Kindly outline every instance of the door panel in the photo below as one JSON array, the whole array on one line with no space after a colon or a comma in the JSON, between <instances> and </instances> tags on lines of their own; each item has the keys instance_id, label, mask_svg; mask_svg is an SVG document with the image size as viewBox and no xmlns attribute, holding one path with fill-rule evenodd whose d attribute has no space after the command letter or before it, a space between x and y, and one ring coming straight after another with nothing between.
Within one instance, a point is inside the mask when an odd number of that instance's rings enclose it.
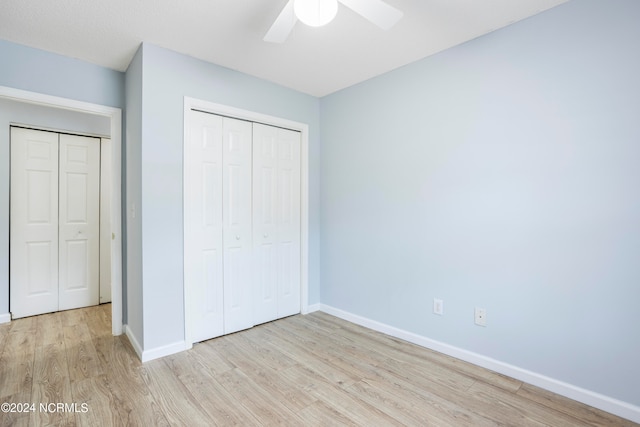
<instances>
[{"instance_id":1,"label":"door panel","mask_svg":"<svg viewBox=\"0 0 640 427\"><path fill-rule=\"evenodd\" d=\"M224 334L223 302L223 248L222 231L223 225L222 196L222 117L198 112L192 112L189 138L185 153L185 170L187 171L185 187L185 286L190 286L190 309L191 341L198 342Z\"/></svg>"},{"instance_id":2,"label":"door panel","mask_svg":"<svg viewBox=\"0 0 640 427\"><path fill-rule=\"evenodd\" d=\"M278 306L278 268L277 261L278 257L276 213L277 175L277 146L278 128L254 123L254 148L253 165L254 173L253 196L253 238L255 255L257 260L255 271L254 319L256 324L267 322L277 318Z\"/></svg>"},{"instance_id":3,"label":"door panel","mask_svg":"<svg viewBox=\"0 0 640 427\"><path fill-rule=\"evenodd\" d=\"M252 255L251 212L251 184L252 128L251 123L237 119L223 118L223 177L222 204L226 208L223 215L224 273L224 333L227 334L254 326L252 305L253 290L251 268Z\"/></svg>"},{"instance_id":4,"label":"door panel","mask_svg":"<svg viewBox=\"0 0 640 427\"><path fill-rule=\"evenodd\" d=\"M99 246L100 222L99 212L100 208L100 139L88 137L60 134L59 139L59 265L59 309L63 310L99 304L99 288L100 250Z\"/></svg>"},{"instance_id":5,"label":"door panel","mask_svg":"<svg viewBox=\"0 0 640 427\"><path fill-rule=\"evenodd\" d=\"M13 318L17 318L59 310L58 309L58 135L54 133L11 127L11 144L10 247L10 307Z\"/></svg>"},{"instance_id":6,"label":"door panel","mask_svg":"<svg viewBox=\"0 0 640 427\"><path fill-rule=\"evenodd\" d=\"M255 323L262 323L300 312L300 133L261 124L254 124L254 146L253 167L254 171L253 194L253 221L254 249L258 261L255 266L255 282L254 313Z\"/></svg>"},{"instance_id":7,"label":"door panel","mask_svg":"<svg viewBox=\"0 0 640 427\"><path fill-rule=\"evenodd\" d=\"M300 133L290 130L278 129L278 197L277 195L279 209L278 216L278 257L280 261L278 275L278 318L300 313L301 307L301 242L301 190L300 169L301 147Z\"/></svg>"},{"instance_id":8,"label":"door panel","mask_svg":"<svg viewBox=\"0 0 640 427\"><path fill-rule=\"evenodd\" d=\"M56 293L50 291L52 287L50 278L52 274L51 264L49 261L52 257L53 245L49 242L27 242L26 245L27 250L26 265L34 268L29 268L26 282L28 291L27 295L31 296Z\"/></svg>"},{"instance_id":9,"label":"door panel","mask_svg":"<svg viewBox=\"0 0 640 427\"><path fill-rule=\"evenodd\" d=\"M79 265L86 265L86 261L89 250L88 249L87 240L71 240L66 242L66 258L67 262L64 267L67 271L67 280L66 289L69 290L80 291L87 288L88 278L88 268L75 268Z\"/></svg>"}]
</instances>

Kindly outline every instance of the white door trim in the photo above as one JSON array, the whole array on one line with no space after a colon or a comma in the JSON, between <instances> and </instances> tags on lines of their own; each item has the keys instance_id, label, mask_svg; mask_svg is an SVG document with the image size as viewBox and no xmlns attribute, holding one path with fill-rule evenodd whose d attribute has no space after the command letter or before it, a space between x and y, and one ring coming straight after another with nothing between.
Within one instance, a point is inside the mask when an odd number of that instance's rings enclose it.
<instances>
[{"instance_id":1,"label":"white door trim","mask_svg":"<svg viewBox=\"0 0 640 427\"><path fill-rule=\"evenodd\" d=\"M189 116L192 109L234 118L295 130L301 132L301 313L308 314L308 271L309 211L308 207L309 195L309 173L308 169L309 139L309 128L307 124L224 105L184 96L184 107L183 111L184 123L184 134L183 141L187 141L190 127ZM184 290L185 335L186 349L191 348L193 343L191 336L190 299L191 295L187 286L183 286ZM187 215L183 210L184 225L183 233L187 226L186 221ZM183 183L186 183L183 170ZM187 145L183 143L183 150Z\"/></svg>"},{"instance_id":2,"label":"white door trim","mask_svg":"<svg viewBox=\"0 0 640 427\"><path fill-rule=\"evenodd\" d=\"M84 113L93 114L110 118L111 124L112 156L112 201L111 205L112 225L112 231L115 235L112 245L112 334L117 335L122 334L122 261L121 208L121 185L122 109L54 96L7 87L0 85L0 98L6 98L11 100Z\"/></svg>"}]
</instances>

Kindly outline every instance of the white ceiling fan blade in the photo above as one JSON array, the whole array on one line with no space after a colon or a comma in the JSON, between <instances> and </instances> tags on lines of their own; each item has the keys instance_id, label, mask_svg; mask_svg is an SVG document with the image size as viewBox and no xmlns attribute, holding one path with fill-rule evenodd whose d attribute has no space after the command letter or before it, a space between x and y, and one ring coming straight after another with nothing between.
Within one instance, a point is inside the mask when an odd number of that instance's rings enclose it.
<instances>
[{"instance_id":1,"label":"white ceiling fan blade","mask_svg":"<svg viewBox=\"0 0 640 427\"><path fill-rule=\"evenodd\" d=\"M283 43L289 35L297 21L294 11L294 0L289 0L269 30L263 38L264 41L274 43Z\"/></svg>"},{"instance_id":2,"label":"white ceiling fan blade","mask_svg":"<svg viewBox=\"0 0 640 427\"><path fill-rule=\"evenodd\" d=\"M337 0L340 2L384 30L387 30L394 26L403 16L403 12L393 7L381 0Z\"/></svg>"}]
</instances>

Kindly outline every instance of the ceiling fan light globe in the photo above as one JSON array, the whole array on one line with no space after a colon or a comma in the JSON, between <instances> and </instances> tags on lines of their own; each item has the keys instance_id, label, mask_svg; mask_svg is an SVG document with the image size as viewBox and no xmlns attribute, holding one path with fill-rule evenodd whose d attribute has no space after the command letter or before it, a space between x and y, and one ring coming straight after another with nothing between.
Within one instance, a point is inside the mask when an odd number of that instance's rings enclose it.
<instances>
[{"instance_id":1,"label":"ceiling fan light globe","mask_svg":"<svg viewBox=\"0 0 640 427\"><path fill-rule=\"evenodd\" d=\"M294 11L297 18L306 25L317 27L325 25L332 21L336 15L338 10L338 0L295 0L294 5Z\"/></svg>"}]
</instances>

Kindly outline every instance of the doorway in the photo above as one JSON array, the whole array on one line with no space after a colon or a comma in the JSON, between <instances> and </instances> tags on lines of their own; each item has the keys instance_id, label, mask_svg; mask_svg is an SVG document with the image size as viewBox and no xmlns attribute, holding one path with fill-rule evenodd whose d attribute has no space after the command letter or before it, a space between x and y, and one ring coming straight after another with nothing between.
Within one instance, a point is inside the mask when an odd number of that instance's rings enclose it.
<instances>
[{"instance_id":1,"label":"doorway","mask_svg":"<svg viewBox=\"0 0 640 427\"><path fill-rule=\"evenodd\" d=\"M111 214L112 221L111 226L112 236L111 255L112 265L111 263L112 301L111 307L112 315L112 334L117 335L122 334L123 326L122 283L122 235L121 168L122 128L122 111L118 108L89 103L6 87L0 85L0 98L26 104L47 107L60 111L71 111L85 114L89 117L103 117L108 119L111 138L112 158L111 169L111 189L112 193ZM8 286L8 265L6 271L2 271L3 278L0 282L0 292L4 295L0 296L0 322L6 322L10 321L8 310L9 291ZM6 207L6 212L0 212L0 219L7 222L6 227L7 232L4 236L0 231L0 237L4 242L6 238L6 249L8 253L8 192L3 195L3 203ZM7 148L7 165L6 170L8 173L8 145Z\"/></svg>"}]
</instances>

